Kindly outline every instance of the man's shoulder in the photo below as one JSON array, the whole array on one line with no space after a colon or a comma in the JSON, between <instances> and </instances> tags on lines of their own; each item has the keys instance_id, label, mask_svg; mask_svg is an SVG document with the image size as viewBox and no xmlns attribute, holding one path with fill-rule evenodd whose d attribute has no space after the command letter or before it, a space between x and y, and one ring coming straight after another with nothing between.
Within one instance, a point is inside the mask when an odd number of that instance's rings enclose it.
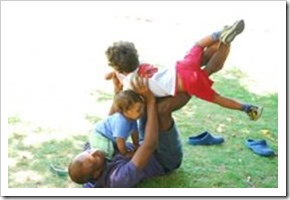
<instances>
[{"instance_id":1,"label":"man's shoulder","mask_svg":"<svg viewBox=\"0 0 290 200\"><path fill-rule=\"evenodd\" d=\"M109 168L107 177L107 181L108 187L117 187L121 188L126 187L132 187L143 178L144 175L142 171L138 170L137 168L131 160L131 159L125 157L119 154L117 154L112 160L109 165L110 165Z\"/></svg>"},{"instance_id":2,"label":"man's shoulder","mask_svg":"<svg viewBox=\"0 0 290 200\"><path fill-rule=\"evenodd\" d=\"M116 154L112 159L107 159L106 162L106 166L103 171L101 177L100 176L97 180L93 180L89 182L84 184L83 186L87 188L96 187L94 188L110 187L114 187L115 184L116 186L118 182L122 181L122 175L119 171L120 166L121 166L129 162L130 160L120 154Z\"/></svg>"}]
</instances>

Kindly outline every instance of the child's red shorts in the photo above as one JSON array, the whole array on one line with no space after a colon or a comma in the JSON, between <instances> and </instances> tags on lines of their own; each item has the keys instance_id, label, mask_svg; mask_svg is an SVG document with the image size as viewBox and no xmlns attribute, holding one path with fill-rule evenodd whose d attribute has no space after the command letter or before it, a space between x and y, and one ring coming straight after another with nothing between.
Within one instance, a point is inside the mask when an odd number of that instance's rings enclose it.
<instances>
[{"instance_id":1,"label":"child's red shorts","mask_svg":"<svg viewBox=\"0 0 290 200\"><path fill-rule=\"evenodd\" d=\"M184 59L177 62L176 66L177 74L181 79L183 85L183 89L190 95L194 95L199 98L212 102L213 98L213 97L216 92L211 88L214 82L210 79L208 75L205 71L201 69L201 64L203 53L203 48L198 46L194 46L190 51L184 58Z\"/></svg>"}]
</instances>

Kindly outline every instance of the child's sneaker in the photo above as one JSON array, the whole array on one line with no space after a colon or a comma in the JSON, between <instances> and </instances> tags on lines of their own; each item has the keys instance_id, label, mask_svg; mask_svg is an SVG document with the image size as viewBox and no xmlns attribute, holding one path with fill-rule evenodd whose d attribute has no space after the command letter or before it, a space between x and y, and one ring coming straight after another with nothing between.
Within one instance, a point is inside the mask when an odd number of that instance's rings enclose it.
<instances>
[{"instance_id":1,"label":"child's sneaker","mask_svg":"<svg viewBox=\"0 0 290 200\"><path fill-rule=\"evenodd\" d=\"M242 33L244 29L245 25L244 20L240 20L236 22L231 26L226 26L222 32L220 36L220 40L224 43L226 44L230 44L238 34Z\"/></svg>"},{"instance_id":2,"label":"child's sneaker","mask_svg":"<svg viewBox=\"0 0 290 200\"><path fill-rule=\"evenodd\" d=\"M246 112L250 119L253 120L258 120L260 117L262 113L263 109L263 107L254 106L250 106L247 112Z\"/></svg>"}]
</instances>

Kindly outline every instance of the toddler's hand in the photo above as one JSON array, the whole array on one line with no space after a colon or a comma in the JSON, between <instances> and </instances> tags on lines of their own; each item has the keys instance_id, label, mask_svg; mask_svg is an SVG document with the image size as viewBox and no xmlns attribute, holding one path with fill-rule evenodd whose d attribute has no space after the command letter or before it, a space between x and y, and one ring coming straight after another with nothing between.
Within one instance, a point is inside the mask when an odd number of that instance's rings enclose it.
<instances>
[{"instance_id":1,"label":"toddler's hand","mask_svg":"<svg viewBox=\"0 0 290 200\"><path fill-rule=\"evenodd\" d=\"M132 158L135 152L136 151L128 151L125 155L125 157Z\"/></svg>"}]
</instances>

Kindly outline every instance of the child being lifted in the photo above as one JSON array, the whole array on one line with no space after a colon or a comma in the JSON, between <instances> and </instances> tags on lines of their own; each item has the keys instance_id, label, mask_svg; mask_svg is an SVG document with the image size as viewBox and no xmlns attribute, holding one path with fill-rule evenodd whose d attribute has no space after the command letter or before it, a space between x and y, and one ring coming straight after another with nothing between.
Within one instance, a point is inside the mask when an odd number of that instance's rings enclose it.
<instances>
[{"instance_id":1,"label":"child being lifted","mask_svg":"<svg viewBox=\"0 0 290 200\"><path fill-rule=\"evenodd\" d=\"M230 50L231 43L235 38L238 35L243 32L245 25L243 19L235 22L232 26L227 26L221 31L215 32L208 36L207 36L200 40L192 47L183 60L177 61L175 68L158 68L146 63L140 63L139 60L137 51L133 43L125 41L116 42L106 50L106 54L109 64L114 70L114 71L106 75L106 79L110 79L114 76L118 77L118 78L123 85L128 85L132 77L136 75L149 78L149 87L150 89L156 97L160 97L174 95L179 92L186 92L199 98L219 105L226 108L243 111L248 115L251 120L257 120L261 115L263 107L257 106L251 104L243 103L221 95L212 88L214 82L208 77L211 75L222 69Z\"/></svg>"}]
</instances>

